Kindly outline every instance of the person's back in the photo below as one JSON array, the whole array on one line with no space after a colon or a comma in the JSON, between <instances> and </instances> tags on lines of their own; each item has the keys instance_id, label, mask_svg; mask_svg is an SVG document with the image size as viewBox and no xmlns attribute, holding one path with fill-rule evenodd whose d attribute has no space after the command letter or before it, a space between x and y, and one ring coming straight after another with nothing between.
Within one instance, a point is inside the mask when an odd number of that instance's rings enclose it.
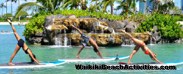
<instances>
[{"instance_id":1,"label":"person's back","mask_svg":"<svg viewBox=\"0 0 183 74\"><path fill-rule=\"evenodd\" d=\"M101 58L103 58L99 50L97 49L99 48L97 44L93 38L92 40L92 38L87 36L78 28L73 25L70 25L77 30L81 35L82 40L83 38L82 46L78 52L76 57L79 58L81 57L79 57L80 53L87 44L91 44L93 47L94 52L98 54L97 55Z\"/></svg>"},{"instance_id":2,"label":"person's back","mask_svg":"<svg viewBox=\"0 0 183 74\"><path fill-rule=\"evenodd\" d=\"M143 41L136 38L131 38L135 45L137 45L141 47L142 47L146 45Z\"/></svg>"}]
</instances>

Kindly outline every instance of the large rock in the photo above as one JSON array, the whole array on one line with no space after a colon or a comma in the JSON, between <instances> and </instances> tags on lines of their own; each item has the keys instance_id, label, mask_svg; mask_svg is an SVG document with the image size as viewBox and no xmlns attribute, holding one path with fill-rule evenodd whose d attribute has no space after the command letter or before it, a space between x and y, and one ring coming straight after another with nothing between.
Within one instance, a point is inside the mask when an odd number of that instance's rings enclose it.
<instances>
[{"instance_id":1,"label":"large rock","mask_svg":"<svg viewBox=\"0 0 183 74\"><path fill-rule=\"evenodd\" d=\"M154 26L152 31L151 32L151 43L156 43L160 42L161 38L160 32L158 30L157 26Z\"/></svg>"},{"instance_id":2,"label":"large rock","mask_svg":"<svg viewBox=\"0 0 183 74\"><path fill-rule=\"evenodd\" d=\"M119 46L125 41L121 38L128 38L119 30L124 29L125 29L129 32L134 32L138 25L138 23L132 22L126 21L128 20L122 21L110 21L105 19L101 19L99 20L95 18L91 18L85 17L78 18L74 15L67 16L59 15L53 15L46 17L44 25L44 32L41 34L35 34L35 36L29 39L31 43L40 43L43 45L53 45L59 43L61 43L65 41L65 38L69 38L66 41L71 42L68 44L75 45L80 45L81 43L81 38L79 33L69 25L74 25L77 27L87 35L95 40L99 46ZM145 40L149 40L149 37L145 34L132 34L133 36L141 39L145 41Z\"/></svg>"},{"instance_id":3,"label":"large rock","mask_svg":"<svg viewBox=\"0 0 183 74\"><path fill-rule=\"evenodd\" d=\"M41 44L42 38L43 37L31 37L27 39L29 40L28 41L32 44Z\"/></svg>"}]
</instances>

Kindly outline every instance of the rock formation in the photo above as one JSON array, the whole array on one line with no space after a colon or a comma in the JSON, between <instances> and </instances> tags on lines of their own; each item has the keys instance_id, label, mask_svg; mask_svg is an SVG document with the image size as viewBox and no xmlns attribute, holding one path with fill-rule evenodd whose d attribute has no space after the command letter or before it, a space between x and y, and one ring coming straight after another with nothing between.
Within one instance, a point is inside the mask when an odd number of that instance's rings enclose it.
<instances>
[{"instance_id":1,"label":"rock formation","mask_svg":"<svg viewBox=\"0 0 183 74\"><path fill-rule=\"evenodd\" d=\"M134 32L138 25L134 22L130 22L126 20L124 21L110 21L103 19L104 20L93 18L84 17L80 18L76 18L76 16L72 15L68 16L58 15L53 15L51 16L46 17L44 27L44 31L41 39L32 39L32 41L39 41L36 43L40 43L39 42L44 45L44 44L48 45L53 45L58 43L63 44L65 40L66 40L71 43L65 43L67 44L76 45L80 45L81 40L80 35L77 31L76 31L70 26L71 24L76 26L82 30L85 34L91 37L96 41L99 46L119 46L123 43L124 43L126 38L124 34L121 32L119 31L122 29L126 29L127 32ZM131 35L133 35L133 36L143 40L149 40L149 35L144 33L145 34L136 33ZM37 37L39 37L38 35Z\"/></svg>"}]
</instances>

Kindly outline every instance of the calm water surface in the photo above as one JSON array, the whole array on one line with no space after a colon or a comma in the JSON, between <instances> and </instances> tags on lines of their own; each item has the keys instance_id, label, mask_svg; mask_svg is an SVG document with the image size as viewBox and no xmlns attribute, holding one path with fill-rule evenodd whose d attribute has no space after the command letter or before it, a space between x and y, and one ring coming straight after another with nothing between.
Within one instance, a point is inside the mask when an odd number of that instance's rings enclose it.
<instances>
[{"instance_id":1,"label":"calm water surface","mask_svg":"<svg viewBox=\"0 0 183 74\"><path fill-rule=\"evenodd\" d=\"M76 70L75 67L75 63L67 63L59 66L48 68L44 68L24 69L0 69L0 74L95 74L93 73L102 74L122 74L120 73L129 74L135 73L140 74L147 74L145 73L152 74L166 74L164 73L171 74L181 74L183 70L183 65L177 66L177 70L167 71L148 71L123 70ZM31 45L29 45L29 47L37 57L40 61L45 62L54 61L63 58L75 58L77 51L78 53L79 47L56 48L53 48L49 46ZM148 45L151 50L156 53L157 57L160 61L168 63L169 62L183 62L183 44L156 44L152 45ZM0 64L6 63L10 60L9 59L15 48L15 46L17 42L13 34L0 34ZM117 54L121 56L126 56L130 54L134 46L122 46L118 47L100 47L100 51L101 51L103 56L106 57L114 56ZM139 52L135 54L135 55L131 61L132 62L140 62L138 63L147 62L152 62L152 60L140 50L139 51ZM93 52L92 48L85 48L81 53L81 58L100 58ZM17 53L17 54L13 61L14 62L25 62L30 60L28 56L21 50ZM25 26L15 26L20 36L25 40L23 35L24 27ZM8 26L3 25L5 26L0 26L0 32L1 30L8 31L12 31L10 26L6 25ZM107 62L104 64L117 64L119 61L112 61L111 62ZM123 60L120 60L120 61L125 62L127 62L127 59ZM83 64L87 64L86 63L83 63ZM87 63L88 64L90 64L91 63Z\"/></svg>"}]
</instances>

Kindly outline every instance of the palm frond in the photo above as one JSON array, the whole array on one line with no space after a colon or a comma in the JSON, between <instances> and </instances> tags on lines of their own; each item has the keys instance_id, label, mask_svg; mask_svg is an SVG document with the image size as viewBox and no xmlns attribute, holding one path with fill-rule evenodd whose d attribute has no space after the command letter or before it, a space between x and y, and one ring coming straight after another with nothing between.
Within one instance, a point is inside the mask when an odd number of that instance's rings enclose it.
<instances>
[{"instance_id":1,"label":"palm frond","mask_svg":"<svg viewBox=\"0 0 183 74\"><path fill-rule=\"evenodd\" d=\"M21 11L23 10L19 11L19 13L14 17L17 18L20 16L25 16L29 14L25 11Z\"/></svg>"},{"instance_id":2,"label":"palm frond","mask_svg":"<svg viewBox=\"0 0 183 74\"><path fill-rule=\"evenodd\" d=\"M27 8L27 10L31 8L33 6L39 7L40 8L44 8L44 7L35 2L27 2L29 3L25 3L19 6L16 12L15 16L16 16L22 12L20 11L26 10Z\"/></svg>"}]
</instances>

